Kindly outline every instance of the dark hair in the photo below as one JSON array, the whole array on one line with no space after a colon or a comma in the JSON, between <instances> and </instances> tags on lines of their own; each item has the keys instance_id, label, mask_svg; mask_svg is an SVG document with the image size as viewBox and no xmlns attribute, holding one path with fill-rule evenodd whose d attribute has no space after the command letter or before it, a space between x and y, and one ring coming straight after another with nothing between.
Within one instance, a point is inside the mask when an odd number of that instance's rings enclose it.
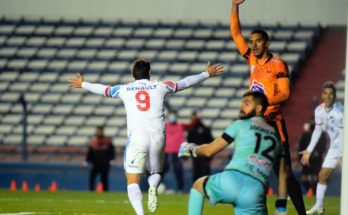
<instances>
[{"instance_id":1,"label":"dark hair","mask_svg":"<svg viewBox=\"0 0 348 215\"><path fill-rule=\"evenodd\" d=\"M268 101L267 97L262 93L257 91L249 91L244 94L243 93L243 98L248 96L252 96L255 101L257 104L262 106L262 108L261 112L264 113L266 110L269 104Z\"/></svg>"},{"instance_id":2,"label":"dark hair","mask_svg":"<svg viewBox=\"0 0 348 215\"><path fill-rule=\"evenodd\" d=\"M150 77L150 63L147 59L143 58L140 58L136 60L135 61L133 64L132 74L135 79L136 80L145 79L149 79Z\"/></svg>"},{"instance_id":3,"label":"dark hair","mask_svg":"<svg viewBox=\"0 0 348 215\"><path fill-rule=\"evenodd\" d=\"M264 40L269 41L269 37L266 31L258 29L254 30L250 33L253 34L261 34L263 39L266 39Z\"/></svg>"},{"instance_id":4,"label":"dark hair","mask_svg":"<svg viewBox=\"0 0 348 215\"><path fill-rule=\"evenodd\" d=\"M336 95L336 89L335 84L331 81L327 81L323 83L322 88L324 89L329 88L333 90L335 97Z\"/></svg>"}]
</instances>

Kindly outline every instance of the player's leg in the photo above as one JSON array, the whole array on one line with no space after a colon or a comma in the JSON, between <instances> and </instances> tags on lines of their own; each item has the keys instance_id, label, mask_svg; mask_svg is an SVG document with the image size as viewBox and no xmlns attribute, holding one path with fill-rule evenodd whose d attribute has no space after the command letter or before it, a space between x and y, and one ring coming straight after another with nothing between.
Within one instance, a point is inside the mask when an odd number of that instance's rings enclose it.
<instances>
[{"instance_id":1,"label":"player's leg","mask_svg":"<svg viewBox=\"0 0 348 215\"><path fill-rule=\"evenodd\" d=\"M271 125L277 130L283 144L283 154L285 159L284 162L284 167L280 166L279 171L279 183L278 185L281 192L286 189L299 215L305 215L306 213L303 198L301 187L293 173L291 167L291 160L288 140L288 136L286 128L285 120L278 120L274 121L268 123ZM286 206L286 199L278 199L276 202L276 207L278 206L283 207L285 202L285 208ZM285 193L281 193L282 198ZM281 212L277 214L282 214ZM286 191L285 194L286 196Z\"/></svg>"},{"instance_id":2,"label":"player's leg","mask_svg":"<svg viewBox=\"0 0 348 215\"><path fill-rule=\"evenodd\" d=\"M275 215L280 214L286 214L287 212L286 205L287 207L287 189L286 180L285 161L285 157L286 153L284 148L283 147L280 158L279 156L274 164L274 172L278 179L278 197L275 203L276 209L276 211L272 213ZM276 131L280 134L279 129L280 131L280 129L275 121L269 121L268 123L273 127L274 127ZM286 139L284 135L280 135L282 139Z\"/></svg>"},{"instance_id":3,"label":"player's leg","mask_svg":"<svg viewBox=\"0 0 348 215\"><path fill-rule=\"evenodd\" d=\"M157 190L162 178L161 174L163 170L165 153L164 151L165 147L164 140L165 142L165 136L162 134L151 134L151 140L149 146L149 155L147 161L147 169L149 173L148 180L149 185L148 196L148 208L150 212L155 212L158 206L158 194Z\"/></svg>"},{"instance_id":4,"label":"player's leg","mask_svg":"<svg viewBox=\"0 0 348 215\"><path fill-rule=\"evenodd\" d=\"M268 215L266 204L266 197L265 193L266 193L264 184L256 178L250 176L239 172L235 172L234 177L237 185L240 190L235 203L235 214L243 214L248 215L246 214L261 215Z\"/></svg>"},{"instance_id":5,"label":"player's leg","mask_svg":"<svg viewBox=\"0 0 348 215\"><path fill-rule=\"evenodd\" d=\"M278 214L286 214L287 208L286 210L287 202L287 191L286 178L285 163L285 159L283 155L282 156L278 158L275 164L275 167L274 167L276 175L278 176L278 197L275 204L276 208L276 210L273 214L277 215Z\"/></svg>"},{"instance_id":6,"label":"player's leg","mask_svg":"<svg viewBox=\"0 0 348 215\"><path fill-rule=\"evenodd\" d=\"M204 201L204 186L208 177L206 176L205 176L196 180L193 185L190 191L189 199L188 212L189 215L198 215L202 214L203 207Z\"/></svg>"},{"instance_id":7,"label":"player's leg","mask_svg":"<svg viewBox=\"0 0 348 215\"><path fill-rule=\"evenodd\" d=\"M287 149L286 155L284 164L286 173L286 184L288 193L295 207L298 214L301 215L305 215L306 213L305 204L304 206L303 196L300 183L299 183L294 174L292 170L291 163L290 152L288 144L285 144Z\"/></svg>"},{"instance_id":8,"label":"player's leg","mask_svg":"<svg viewBox=\"0 0 348 215\"><path fill-rule=\"evenodd\" d=\"M307 210L307 214L313 214L317 213L321 214L324 213L324 200L327 188L328 182L330 176L333 172L335 168L338 164L340 160L340 153L339 151L330 149L327 153L327 154L323 162L322 167L319 173L319 177L317 186L316 191L316 202L314 206L308 211Z\"/></svg>"},{"instance_id":9,"label":"player's leg","mask_svg":"<svg viewBox=\"0 0 348 215\"><path fill-rule=\"evenodd\" d=\"M143 173L146 159L147 157L147 151L149 140L144 134L140 134L132 133L131 137L129 138L125 153L124 164L126 174L127 182L127 187L128 197L137 215L138 214L144 214L144 211L142 203L142 193L139 185L142 173Z\"/></svg>"},{"instance_id":10,"label":"player's leg","mask_svg":"<svg viewBox=\"0 0 348 215\"><path fill-rule=\"evenodd\" d=\"M144 213L144 211L142 203L142 193L139 185L141 176L141 174L135 173L126 173L127 183L127 189L128 197L131 203L133 208L135 211L137 215L143 215Z\"/></svg>"}]
</instances>

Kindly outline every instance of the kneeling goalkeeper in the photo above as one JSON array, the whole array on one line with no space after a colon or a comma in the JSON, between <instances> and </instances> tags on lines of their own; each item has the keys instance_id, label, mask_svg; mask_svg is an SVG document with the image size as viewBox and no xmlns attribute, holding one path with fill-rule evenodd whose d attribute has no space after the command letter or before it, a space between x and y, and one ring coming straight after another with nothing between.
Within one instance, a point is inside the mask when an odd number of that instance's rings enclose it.
<instances>
[{"instance_id":1,"label":"kneeling goalkeeper","mask_svg":"<svg viewBox=\"0 0 348 215\"><path fill-rule=\"evenodd\" d=\"M247 92L243 97L240 109L240 119L229 125L222 135L211 143L198 146L191 143L182 143L179 153L179 157L188 156L204 156L209 157L219 152L234 142L234 153L232 159L225 168L223 172L208 176L202 177L195 181L190 192L189 200L188 215L202 214L203 205L205 196L209 199L210 203L214 205L218 203L233 204L236 214L255 215L267 215L266 198L266 190L268 186L268 181L273 168L273 164L280 152L282 146L277 133L274 128L265 121L263 115L268 105L267 98L262 93L256 92Z\"/></svg>"}]
</instances>

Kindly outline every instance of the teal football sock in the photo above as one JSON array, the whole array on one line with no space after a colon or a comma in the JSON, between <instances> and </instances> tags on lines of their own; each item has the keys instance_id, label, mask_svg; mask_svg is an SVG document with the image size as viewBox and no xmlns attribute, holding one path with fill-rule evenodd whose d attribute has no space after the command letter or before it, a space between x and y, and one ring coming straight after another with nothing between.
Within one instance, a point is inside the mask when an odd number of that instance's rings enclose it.
<instances>
[{"instance_id":1,"label":"teal football sock","mask_svg":"<svg viewBox=\"0 0 348 215\"><path fill-rule=\"evenodd\" d=\"M204 200L204 195L195 189L193 187L190 191L189 202L188 214L191 215L201 215L202 213L203 206Z\"/></svg>"}]
</instances>

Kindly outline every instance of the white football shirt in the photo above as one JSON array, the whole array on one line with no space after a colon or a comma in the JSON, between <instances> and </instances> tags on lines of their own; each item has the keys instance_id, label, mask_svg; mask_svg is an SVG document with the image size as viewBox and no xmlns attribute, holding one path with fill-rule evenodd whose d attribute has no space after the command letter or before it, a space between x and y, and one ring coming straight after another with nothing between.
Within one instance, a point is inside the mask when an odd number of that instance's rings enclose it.
<instances>
[{"instance_id":1,"label":"white football shirt","mask_svg":"<svg viewBox=\"0 0 348 215\"><path fill-rule=\"evenodd\" d=\"M343 142L343 115L344 109L342 105L338 102L335 102L330 110L326 110L324 104L325 103L323 103L316 107L315 112L315 120L316 126L320 126L323 131L326 131L329 136L330 140L330 149L335 149L342 150Z\"/></svg>"},{"instance_id":2,"label":"white football shirt","mask_svg":"<svg viewBox=\"0 0 348 215\"><path fill-rule=\"evenodd\" d=\"M177 92L177 86L176 82L168 81L151 81L146 79L142 79L126 84L122 85L118 85L111 87L106 88L105 92L105 96L116 98L118 97L122 99L124 104L127 115L127 132L128 136L134 131L144 131L163 133L165 132L164 107L164 103L166 95Z\"/></svg>"}]
</instances>

